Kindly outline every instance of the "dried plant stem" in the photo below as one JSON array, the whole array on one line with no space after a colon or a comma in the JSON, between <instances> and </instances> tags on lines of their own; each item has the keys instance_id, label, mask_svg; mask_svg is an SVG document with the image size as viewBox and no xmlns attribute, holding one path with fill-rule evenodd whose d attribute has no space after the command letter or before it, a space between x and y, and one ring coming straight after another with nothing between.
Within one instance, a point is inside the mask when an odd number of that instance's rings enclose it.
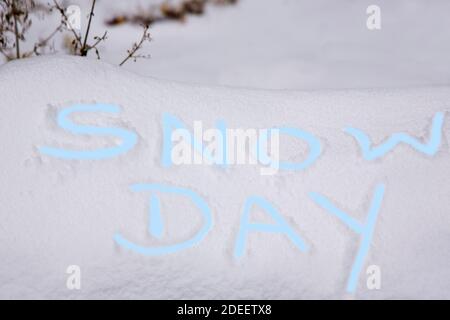
<instances>
[{"instance_id":1,"label":"dried plant stem","mask_svg":"<svg viewBox=\"0 0 450 320\"><path fill-rule=\"evenodd\" d=\"M36 43L35 44L33 50L23 55L26 57L28 57L32 55L33 53L38 56L41 54L38 50L39 48L46 47L49 41L59 32L63 30L63 24L60 24L50 35Z\"/></svg>"},{"instance_id":2,"label":"dried plant stem","mask_svg":"<svg viewBox=\"0 0 450 320\"><path fill-rule=\"evenodd\" d=\"M136 53L139 49L140 50L144 42L150 40L150 35L148 31L149 30L149 26L147 24L144 28L142 36L138 43L134 43L133 47L129 50L128 49L128 54L125 58L119 65L120 66L124 65L129 59L134 59L141 58L144 56L137 56Z\"/></svg>"},{"instance_id":3,"label":"dried plant stem","mask_svg":"<svg viewBox=\"0 0 450 320\"><path fill-rule=\"evenodd\" d=\"M0 53L5 57L7 61L11 60L11 58L0 46Z\"/></svg>"},{"instance_id":4,"label":"dried plant stem","mask_svg":"<svg viewBox=\"0 0 450 320\"><path fill-rule=\"evenodd\" d=\"M68 20L69 20L65 12L65 9L61 7L57 1L58 0L53 0L55 8L58 10L63 20L63 22L66 26L67 27ZM74 36L77 43L81 46L82 46L81 39L79 35L77 34L73 28L69 28L72 32Z\"/></svg>"},{"instance_id":5,"label":"dried plant stem","mask_svg":"<svg viewBox=\"0 0 450 320\"><path fill-rule=\"evenodd\" d=\"M16 53L16 58L19 59L20 59L20 46L19 42L20 42L18 26L17 17L17 12L16 1L18 0L13 0L12 3L13 14L14 24L15 41Z\"/></svg>"},{"instance_id":6,"label":"dried plant stem","mask_svg":"<svg viewBox=\"0 0 450 320\"><path fill-rule=\"evenodd\" d=\"M81 56L86 56L89 49L87 47L87 40L89 35L91 24L92 19L94 15L94 11L96 2L96 0L92 0L92 5L89 16L88 24L84 38L84 41L80 51Z\"/></svg>"},{"instance_id":7,"label":"dried plant stem","mask_svg":"<svg viewBox=\"0 0 450 320\"><path fill-rule=\"evenodd\" d=\"M69 18L66 13L64 8L60 6L57 0L53 0L54 4L54 8L58 10L61 16L63 26L67 27L71 31L74 36L74 40L72 41L72 45L71 52L72 50L74 55L87 56L90 50L94 50L98 58L100 58L99 52L96 46L101 42L107 40L107 32L104 33L103 36L94 36L94 42L92 45L88 43L92 20L95 14L94 12L95 10L96 0L92 0L92 3L89 15L88 24L83 38L81 33L77 33L74 29L69 26Z\"/></svg>"}]
</instances>

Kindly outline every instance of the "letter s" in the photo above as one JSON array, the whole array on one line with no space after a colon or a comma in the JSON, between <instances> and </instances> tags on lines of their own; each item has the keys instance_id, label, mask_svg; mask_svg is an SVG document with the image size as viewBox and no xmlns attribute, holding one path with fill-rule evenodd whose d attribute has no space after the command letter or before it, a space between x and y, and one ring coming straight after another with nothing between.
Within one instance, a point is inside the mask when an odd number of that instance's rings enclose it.
<instances>
[{"instance_id":1,"label":"letter s","mask_svg":"<svg viewBox=\"0 0 450 320\"><path fill-rule=\"evenodd\" d=\"M74 134L101 136L113 136L123 140L120 145L112 147L86 151L62 149L50 147L38 147L39 153L58 158L74 160L98 160L110 158L123 154L132 149L135 145L137 141L137 135L133 132L118 128L99 127L75 124L68 117L73 113L84 112L92 112L119 113L120 109L118 106L106 104L77 104L59 112L57 119L57 122L60 127Z\"/></svg>"}]
</instances>

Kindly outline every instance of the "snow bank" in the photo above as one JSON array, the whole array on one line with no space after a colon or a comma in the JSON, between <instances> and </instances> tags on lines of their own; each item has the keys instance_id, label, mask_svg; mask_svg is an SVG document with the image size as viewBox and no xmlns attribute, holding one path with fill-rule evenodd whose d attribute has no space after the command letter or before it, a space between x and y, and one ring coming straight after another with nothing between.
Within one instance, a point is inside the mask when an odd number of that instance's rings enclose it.
<instances>
[{"instance_id":1,"label":"snow bank","mask_svg":"<svg viewBox=\"0 0 450 320\"><path fill-rule=\"evenodd\" d=\"M153 57L144 62L126 64L125 68L143 75L152 75L160 78L207 84L229 85L256 88L281 89L302 89L399 87L449 84L450 65L448 61L450 47L447 33L438 30L450 30L450 20L448 16L450 2L445 0L426 1L420 0L379 0L375 2L346 0L285 0L281 1L265 0L240 0L237 5L222 8L210 5L205 16L188 18L187 23L155 24L151 29L153 40L145 50ZM125 48L129 47L130 39L139 38L140 29L127 26L109 29L109 39L101 49L103 59L114 64L121 60ZM102 22L113 13L133 12L136 2L146 9L142 0L129 0L124 4L119 1L104 1L100 3L93 27L94 34L103 34L105 27ZM367 31L366 22L367 18L366 9L371 3L380 6L382 13L382 29L376 32ZM82 0L71 0L83 7L83 12L87 12L89 4Z\"/></svg>"},{"instance_id":2,"label":"snow bank","mask_svg":"<svg viewBox=\"0 0 450 320\"><path fill-rule=\"evenodd\" d=\"M450 189L449 118L450 89L446 88L387 90L294 92L288 91L255 91L218 87L201 87L140 77L103 63L71 57L51 57L9 63L0 68L0 154L0 298L373 298L450 298ZM231 128L295 127L311 133L321 141L322 153L312 166L302 171L281 171L276 175L262 176L257 166L245 165L222 168L215 166L162 166L163 127L162 118L164 112L175 116L190 126L198 119L211 128L220 118ZM90 113L72 115L73 122L99 126L119 127L137 133L137 144L124 155L105 160L63 160L39 152L41 146L89 150L121 143L110 137L73 135L56 125L60 110L79 104L106 103L120 106L120 114ZM161 240L148 234L149 192L134 192L129 187L138 183L154 183L187 188L202 197L211 209L213 226L201 243L176 253L159 256L145 256L123 247L113 239L117 233L142 246L153 247L177 243L193 237L204 224L197 208L187 199L164 193L160 197L165 227ZM236 260L234 253L244 202L254 194L267 200L309 247L309 252L301 252L284 234L252 232L248 235L243 256ZM347 293L346 286L362 238L311 199L311 192L320 193L363 224L366 218L376 186L381 184L386 187L370 247L353 293ZM349 126L362 129L377 146L396 132L407 133L425 143L429 140L433 119L439 112L445 115L441 142L434 155L426 155L403 143L376 161L365 160L355 139L342 130ZM308 151L300 140L282 136L281 154L282 160L302 162ZM70 265L79 265L82 271L81 290L67 290L65 269ZM381 290L368 290L366 268L370 265L380 266ZM255 207L250 219L264 223L273 223L266 211Z\"/></svg>"},{"instance_id":3,"label":"snow bank","mask_svg":"<svg viewBox=\"0 0 450 320\"><path fill-rule=\"evenodd\" d=\"M373 33L366 28L367 7L375 3L368 1L336 0L242 0L232 6L208 6L204 16L189 16L185 23L157 23L151 26L152 43L146 44L141 54L151 54L151 59L125 64L124 68L142 75L194 83L273 89L303 89L396 87L439 85L450 85L450 66L448 59L450 52L450 41L447 33L438 31L450 29L450 2L446 0L425 1L421 0L376 0L382 11L382 29ZM161 4L161 0L129 0L125 1L97 1L96 14L91 26L91 34L100 36L108 29L108 40L98 46L103 61L117 64L122 61L133 42L140 38L143 29L138 26L123 25L116 27L106 27L104 22L115 15L143 13L153 4ZM33 19L33 28L22 48L33 49L35 39L45 37L57 27L61 17L55 11L50 20ZM83 19L90 11L90 0L71 0L70 4L80 5ZM55 47L58 52L65 52L63 34L55 36ZM86 27L87 21L82 19L82 26ZM175 4L181 0L170 0ZM49 1L41 0L44 5Z\"/></svg>"}]
</instances>

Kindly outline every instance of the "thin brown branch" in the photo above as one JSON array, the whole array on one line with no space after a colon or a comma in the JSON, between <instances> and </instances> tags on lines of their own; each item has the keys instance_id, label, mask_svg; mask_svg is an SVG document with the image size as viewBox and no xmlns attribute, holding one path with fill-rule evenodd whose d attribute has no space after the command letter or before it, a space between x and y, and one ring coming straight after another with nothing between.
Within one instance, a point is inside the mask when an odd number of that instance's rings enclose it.
<instances>
[{"instance_id":1,"label":"thin brown branch","mask_svg":"<svg viewBox=\"0 0 450 320\"><path fill-rule=\"evenodd\" d=\"M16 58L19 59L20 59L20 39L18 27L18 19L17 14L18 16L18 10L16 6L16 1L18 0L12 0L12 6L14 25L15 44L16 52Z\"/></svg>"},{"instance_id":2,"label":"thin brown branch","mask_svg":"<svg viewBox=\"0 0 450 320\"><path fill-rule=\"evenodd\" d=\"M86 56L89 50L87 47L87 42L90 30L91 24L92 19L94 15L94 11L96 2L96 0L92 0L92 5L89 16L88 24L84 38L84 41L82 46L80 50L81 56Z\"/></svg>"},{"instance_id":3,"label":"thin brown branch","mask_svg":"<svg viewBox=\"0 0 450 320\"><path fill-rule=\"evenodd\" d=\"M7 61L9 61L13 59L5 52L3 48L0 47L0 53L4 56Z\"/></svg>"},{"instance_id":4,"label":"thin brown branch","mask_svg":"<svg viewBox=\"0 0 450 320\"><path fill-rule=\"evenodd\" d=\"M91 30L91 26L92 20L95 14L94 12L96 3L96 0L92 0L91 10L90 10L87 28L84 37L77 33L74 29L70 27L69 23L69 19L66 13L64 8L60 6L57 0L53 0L54 2L54 7L58 10L61 15L62 22L73 34L75 38L71 43L70 50L73 54L82 56L86 56L90 50L94 50L98 58L100 58L99 52L97 46L101 41L105 41L107 38L107 32L104 33L103 36L94 36L94 44L89 44L89 35Z\"/></svg>"},{"instance_id":5,"label":"thin brown branch","mask_svg":"<svg viewBox=\"0 0 450 320\"><path fill-rule=\"evenodd\" d=\"M124 65L129 59L134 59L134 61L139 58L145 58L149 56L137 55L136 53L141 49L143 44L145 41L149 41L151 40L149 31L149 26L145 24L143 31L143 33L139 42L133 44L132 48L126 52L129 54L125 57L125 59L118 65L120 66Z\"/></svg>"},{"instance_id":6,"label":"thin brown branch","mask_svg":"<svg viewBox=\"0 0 450 320\"><path fill-rule=\"evenodd\" d=\"M26 57L28 57L32 55L33 53L38 56L41 54L38 50L40 49L38 48L42 48L47 46L49 41L59 32L62 31L63 27L63 26L62 22L50 35L36 43L35 44L33 50L23 55Z\"/></svg>"},{"instance_id":7,"label":"thin brown branch","mask_svg":"<svg viewBox=\"0 0 450 320\"><path fill-rule=\"evenodd\" d=\"M72 28L70 28L68 22L69 20L66 14L65 9L61 7L57 1L58 0L53 0L54 4L54 7L57 9L61 16L62 20L62 22L66 28L68 28L73 34L75 38L75 40L81 48L82 44L81 36L77 34L75 30Z\"/></svg>"},{"instance_id":8,"label":"thin brown branch","mask_svg":"<svg viewBox=\"0 0 450 320\"><path fill-rule=\"evenodd\" d=\"M99 37L97 36L93 39L97 41L91 46L90 45L88 50L94 49L94 50L96 54L98 59L100 59L100 55L98 49L97 50L97 45L101 42L106 40L107 38L107 31L102 35L104 36Z\"/></svg>"}]
</instances>

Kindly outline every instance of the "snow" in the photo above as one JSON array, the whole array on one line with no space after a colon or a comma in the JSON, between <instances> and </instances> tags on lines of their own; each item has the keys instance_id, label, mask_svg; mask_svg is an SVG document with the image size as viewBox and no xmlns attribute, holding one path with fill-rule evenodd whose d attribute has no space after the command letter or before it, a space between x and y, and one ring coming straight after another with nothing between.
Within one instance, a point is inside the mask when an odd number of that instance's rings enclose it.
<instances>
[{"instance_id":1,"label":"snow","mask_svg":"<svg viewBox=\"0 0 450 320\"><path fill-rule=\"evenodd\" d=\"M449 39L450 20L447 13L450 9L450 2L446 0L437 0L425 2L421 0L375 1L382 11L382 30L373 32L366 29L366 9L374 1L332 0L241 0L237 5L222 7L208 6L205 16L189 16L185 23L169 22L151 26L152 43L146 44L142 53L151 55L151 59L134 63L127 63L124 68L142 75L171 80L208 85L220 85L272 89L315 89L405 87L450 84ZM139 26L122 25L115 27L108 27L103 24L115 14L143 12L153 4L159 4L161 0L145 0L111 1L98 1L98 8L92 27L92 36L101 35L108 29L108 40L99 47L102 60L116 65L125 57L127 49L140 37L142 30ZM38 35L28 37L30 41L39 35L48 34L57 26L59 19L55 12L52 20L33 20ZM90 0L73 0L69 3L80 5L84 17L89 10ZM64 52L62 35L54 41L57 52ZM83 20L81 25L86 26L87 21Z\"/></svg>"},{"instance_id":2,"label":"snow","mask_svg":"<svg viewBox=\"0 0 450 320\"><path fill-rule=\"evenodd\" d=\"M215 299L388 299L409 298L413 299L450 298L450 204L449 163L450 39L449 1L377 0L382 12L382 30L373 32L366 30L366 8L374 1L330 0L242 0L234 7L209 7L204 17L189 17L185 23L164 23L151 26L152 41L142 50L152 58L117 66L142 30L136 26L105 27L104 23L112 14L142 10L158 0L99 1L91 33L99 36L108 28L109 40L100 46L101 61L63 55L62 36L55 38L57 54L11 62L0 66L0 298L47 298L70 299L92 298ZM234 165L227 168L203 165L162 166L164 113L176 116L191 128L197 119L213 129L217 120L224 120L229 128L265 128L287 126L305 130L321 140L322 153L313 166L303 171L280 171L275 175L261 176L260 166ZM41 146L88 150L120 144L117 138L73 135L57 126L58 113L74 104L109 103L120 107L119 114L83 113L73 115L74 122L103 127L118 127L137 133L137 146L119 157L99 161L58 159L39 152ZM138 183L155 183L191 189L203 198L211 209L213 226L204 239L191 248L163 256L143 256L119 245L113 238L118 233L141 246L152 247L177 243L193 236L204 224L198 209L191 201L167 193L160 196L165 229L161 240L150 236L148 229L149 192L133 192L129 187ZM243 257L235 259L234 251L245 201L254 194L267 199L310 248L302 253L285 235L256 232L249 234ZM338 219L312 201L311 192L320 193L357 220L364 224L376 186L382 184L386 187L371 243L354 292L347 292L346 285L362 238ZM435 155L427 156L402 143L379 160L365 160L358 144L344 129L350 126L363 130L377 146L397 132L404 132L424 143L429 142L433 119L439 112L444 114L441 143ZM307 146L299 140L281 136L281 159L300 162L307 155ZM33 20L33 33L23 47L32 46L32 37L50 33L59 20L55 13L48 21ZM381 290L369 290L366 285L366 267L377 264L381 271ZM81 290L68 290L66 268L73 264L81 267ZM263 209L252 209L252 222L274 223ZM89 1L73 0L85 13L89 10Z\"/></svg>"},{"instance_id":3,"label":"snow","mask_svg":"<svg viewBox=\"0 0 450 320\"><path fill-rule=\"evenodd\" d=\"M208 6L204 17L189 16L184 23L170 22L151 25L152 42L146 45L142 53L151 55L151 59L134 63L127 63L124 68L142 75L171 80L208 85L220 85L272 89L319 89L429 86L428 85L450 85L450 65L447 60L450 55L450 33L444 31L450 28L448 16L450 2L446 0L425 1L421 0L376 0L382 11L382 30L373 32L366 29L366 9L374 1L334 0L240 0L237 5L222 7ZM103 60L116 65L125 57L127 49L140 37L142 30L139 26L122 25L115 27L108 27L103 24L115 14L143 12L153 4L160 4L161 0L144 0L110 1L98 1L98 8L92 27L92 36L101 35L108 29L108 40L98 48ZM59 19L55 12L53 22L34 20L38 36L49 33L57 26ZM90 0L71 0L70 4L79 4L84 17L90 9ZM64 52L61 36L54 44L59 53ZM82 21L83 27L88 22Z\"/></svg>"},{"instance_id":4,"label":"snow","mask_svg":"<svg viewBox=\"0 0 450 320\"><path fill-rule=\"evenodd\" d=\"M67 56L51 56L12 62L0 67L0 128L2 159L0 169L0 257L0 298L121 298L260 299L301 298L450 298L449 243L450 171L448 141L450 134L448 118L450 91L448 87L354 90L298 91L256 90L187 84L145 77L102 62ZM190 126L196 119L213 128L217 119L224 119L230 128L269 128L275 126L291 126L310 132L321 140L324 152L313 166L304 171L282 171L272 176L261 176L257 166L245 165L224 169L212 166L173 166L165 169L161 164L163 112L175 115ZM119 157L98 161L66 160L45 156L37 150L41 145L89 150L115 143L114 139L72 135L56 125L58 111L77 103L111 103L121 107L120 115L77 114L73 121L99 126L116 126L138 133L138 143L134 149ZM130 186L136 183L158 183L192 189L206 200L212 212L214 226L202 242L189 249L163 256L142 256L113 242L117 232L146 247L175 243L192 236L203 225L197 209L190 201L165 194L161 198L166 228L162 240L153 239L147 232L149 192L131 192ZM310 192L320 192L359 221L364 222L376 185L382 183L387 186L370 248L354 294L346 293L346 284L361 238L336 218L315 204L308 196ZM233 252L244 202L251 195L262 196L274 206L311 249L301 253L285 235L254 232L248 237L244 256L236 261ZM357 143L342 130L349 125L363 129L377 145L396 132L404 132L424 142L428 141L433 116L439 112L445 113L442 144L436 155L429 157L402 144L377 161L364 161ZM304 145L286 138L281 141L282 158L295 161L304 158ZM379 265L382 272L382 289L371 291L366 288L366 266ZM82 271L81 290L67 290L65 269L70 265L79 265ZM255 209L251 216L254 221L266 221L268 213Z\"/></svg>"}]
</instances>

